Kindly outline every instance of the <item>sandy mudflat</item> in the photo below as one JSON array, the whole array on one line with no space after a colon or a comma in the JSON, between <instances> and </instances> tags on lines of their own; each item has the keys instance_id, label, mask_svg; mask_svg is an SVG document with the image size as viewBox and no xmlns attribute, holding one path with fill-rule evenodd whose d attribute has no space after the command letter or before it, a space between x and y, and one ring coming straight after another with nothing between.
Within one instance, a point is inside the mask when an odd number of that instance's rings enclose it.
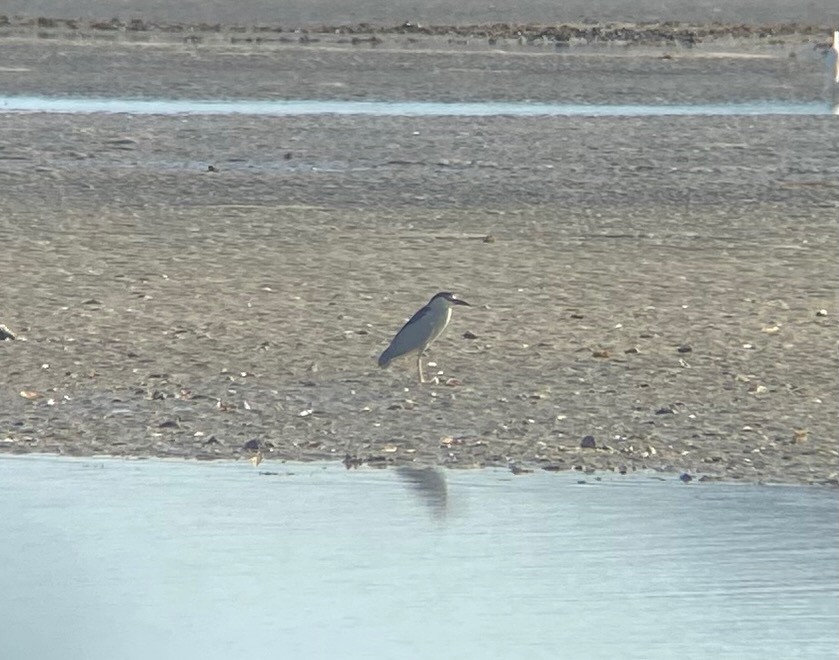
<instances>
[{"instance_id":1,"label":"sandy mudflat","mask_svg":"<svg viewBox=\"0 0 839 660\"><path fill-rule=\"evenodd\" d=\"M534 469L661 470L752 481L837 484L837 325L839 176L837 116L586 118L250 117L1 114L0 119L0 318L19 338L0 343L0 451L213 458L249 457L257 443L266 459L354 458L380 465L413 461L457 466L508 465ZM142 39L90 27L93 16L83 26L10 20L0 44L3 94L282 99L511 100L587 103L813 102L825 96L824 71L814 44L826 41L831 8L812 5L813 19L777 37L719 35L693 45L653 38L633 46L574 45L561 50L505 37L490 49L487 38L381 32L377 46L323 33L316 42L235 40L225 29L198 43L150 27ZM431 349L440 383L419 387L408 363L382 372L374 361L401 323L436 290L453 289L476 306L456 315L446 335ZM158 15L162 7L149 2L147 20L222 21L222 16ZM38 8L44 17L86 17L81 2L75 12ZM538 21L535 5L512 23ZM589 434L598 448L579 448Z\"/></svg>"}]
</instances>

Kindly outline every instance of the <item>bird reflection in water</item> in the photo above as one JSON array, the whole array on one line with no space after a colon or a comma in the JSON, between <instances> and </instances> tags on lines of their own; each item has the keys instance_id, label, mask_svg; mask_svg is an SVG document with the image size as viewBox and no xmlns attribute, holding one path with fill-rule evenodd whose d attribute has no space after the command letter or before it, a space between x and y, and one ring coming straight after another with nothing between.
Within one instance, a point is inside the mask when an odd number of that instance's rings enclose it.
<instances>
[{"instance_id":1,"label":"bird reflection in water","mask_svg":"<svg viewBox=\"0 0 839 660\"><path fill-rule=\"evenodd\" d=\"M422 468L403 466L395 470L400 479L407 483L409 487L429 509L435 517L441 518L446 516L448 508L447 482L444 474L441 470L431 467Z\"/></svg>"}]
</instances>

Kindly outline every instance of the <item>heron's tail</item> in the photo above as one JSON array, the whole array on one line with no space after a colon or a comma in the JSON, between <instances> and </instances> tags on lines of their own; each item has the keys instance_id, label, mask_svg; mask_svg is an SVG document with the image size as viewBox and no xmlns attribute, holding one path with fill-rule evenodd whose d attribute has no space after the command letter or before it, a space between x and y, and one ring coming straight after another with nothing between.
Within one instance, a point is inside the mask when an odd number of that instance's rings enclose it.
<instances>
[{"instance_id":1,"label":"heron's tail","mask_svg":"<svg viewBox=\"0 0 839 660\"><path fill-rule=\"evenodd\" d=\"M378 357L378 365L383 368L387 367L392 360L396 357L392 355L390 347L389 347Z\"/></svg>"}]
</instances>

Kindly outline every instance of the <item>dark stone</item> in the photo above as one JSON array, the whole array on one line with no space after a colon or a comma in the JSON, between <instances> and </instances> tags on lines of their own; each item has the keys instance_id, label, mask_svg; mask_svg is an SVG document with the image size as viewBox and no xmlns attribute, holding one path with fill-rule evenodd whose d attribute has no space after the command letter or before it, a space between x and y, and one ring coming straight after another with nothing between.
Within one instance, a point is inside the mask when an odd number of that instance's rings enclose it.
<instances>
[{"instance_id":1,"label":"dark stone","mask_svg":"<svg viewBox=\"0 0 839 660\"><path fill-rule=\"evenodd\" d=\"M594 436L590 435L586 435L581 441L580 446L581 448L592 449L596 448L596 444Z\"/></svg>"},{"instance_id":2,"label":"dark stone","mask_svg":"<svg viewBox=\"0 0 839 660\"><path fill-rule=\"evenodd\" d=\"M677 348L677 352L682 353L688 353L692 352L692 347L689 345L685 344L678 347Z\"/></svg>"},{"instance_id":3,"label":"dark stone","mask_svg":"<svg viewBox=\"0 0 839 660\"><path fill-rule=\"evenodd\" d=\"M243 444L243 449L253 451L257 451L260 447L260 443L258 439L252 439Z\"/></svg>"},{"instance_id":4,"label":"dark stone","mask_svg":"<svg viewBox=\"0 0 839 660\"><path fill-rule=\"evenodd\" d=\"M690 474L686 473L682 473L679 478L682 482L687 484L693 480L693 478Z\"/></svg>"}]
</instances>

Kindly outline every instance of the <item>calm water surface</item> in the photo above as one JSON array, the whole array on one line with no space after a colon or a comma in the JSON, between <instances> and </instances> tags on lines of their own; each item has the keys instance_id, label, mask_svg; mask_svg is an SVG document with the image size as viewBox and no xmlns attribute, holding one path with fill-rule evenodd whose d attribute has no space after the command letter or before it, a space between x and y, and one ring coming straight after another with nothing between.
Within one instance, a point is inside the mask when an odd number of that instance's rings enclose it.
<instances>
[{"instance_id":1,"label":"calm water surface","mask_svg":"<svg viewBox=\"0 0 839 660\"><path fill-rule=\"evenodd\" d=\"M618 116L634 117L657 116L829 115L834 111L829 103L802 103L775 101L747 103L678 105L618 105L554 104L519 102L467 102L463 103L317 100L216 100L97 98L0 96L0 112L97 113L117 113L155 115L189 114L198 115L219 115L238 114L280 116L337 114L343 115L398 116Z\"/></svg>"},{"instance_id":2,"label":"calm water surface","mask_svg":"<svg viewBox=\"0 0 839 660\"><path fill-rule=\"evenodd\" d=\"M0 457L0 659L317 658L835 658L839 639L839 493L823 489L700 484L641 477L578 481L579 475L539 473L518 477L499 471L344 470L342 466L179 462Z\"/></svg>"}]
</instances>

